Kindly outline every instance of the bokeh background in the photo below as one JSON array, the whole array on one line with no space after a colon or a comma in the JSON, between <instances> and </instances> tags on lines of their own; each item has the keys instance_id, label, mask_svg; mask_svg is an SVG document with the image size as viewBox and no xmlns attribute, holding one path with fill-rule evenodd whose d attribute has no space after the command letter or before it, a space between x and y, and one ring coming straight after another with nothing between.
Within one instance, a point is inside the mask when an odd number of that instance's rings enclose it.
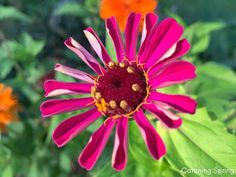
<instances>
[{"instance_id":1,"label":"bokeh background","mask_svg":"<svg viewBox=\"0 0 236 177\"><path fill-rule=\"evenodd\" d=\"M189 135L183 131L192 141L191 145L187 146L188 139L179 139L175 131L171 136L172 144L168 144L168 156L159 161L152 160L145 148L137 128L131 122L129 136L129 160L127 168L120 174L111 169L111 154L113 146L113 138L111 138L102 156L93 170L88 172L77 165L77 158L82 149L86 144L91 134L101 122L97 122L63 148L58 149L51 139L51 135L54 128L59 122L71 114L66 114L53 117L43 121L40 115L39 108L41 102L45 100L42 87L45 80L54 78L65 81L73 81L72 79L61 74L54 73L53 68L57 62L90 72L88 68L71 52L63 45L64 40L72 36L82 44L94 55L83 33L84 28L91 26L95 29L103 41L106 41L104 22L99 15L100 0L0 0L0 82L7 87L11 87L13 96L16 104L13 111L11 107L10 113L15 117L3 124L5 118L0 116L1 133L0 138L0 177L62 177L66 176L97 177L119 176L156 177L205 176L198 173L181 174L180 169L184 167L198 167L211 168L219 163L226 168L236 169L236 162L230 159L236 157L235 143L236 127L236 15L236 0L230 0L197 0L159 0L158 5L155 11L161 18L174 17L185 27L185 37L190 41L192 48L184 59L193 62L197 67L198 78L190 83L165 90L174 93L186 93L196 98L199 104L197 114L193 116L186 116L186 127L190 129L197 126L191 126L188 120L193 119L208 125L208 129L220 133L211 134L204 129L193 129L196 135ZM200 161L197 157L202 149L212 157L208 167L207 158L202 154ZM0 88L0 114L2 108L4 93ZM223 156L221 160L213 155L222 152L229 156ZM236 176L236 170L234 174L225 173L221 176ZM221 148L215 154L211 147ZM201 136L203 141L197 140L195 136ZM160 133L167 139L164 131ZM232 151L226 152L230 146ZM216 138L223 137L224 141ZM190 158L185 158L188 153Z\"/></svg>"}]
</instances>

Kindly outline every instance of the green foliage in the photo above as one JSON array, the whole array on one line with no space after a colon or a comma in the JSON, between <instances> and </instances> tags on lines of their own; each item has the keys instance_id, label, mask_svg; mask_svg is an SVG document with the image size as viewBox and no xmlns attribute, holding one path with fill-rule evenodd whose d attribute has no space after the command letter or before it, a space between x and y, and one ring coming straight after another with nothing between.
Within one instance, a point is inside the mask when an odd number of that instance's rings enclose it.
<instances>
[{"instance_id":1,"label":"green foliage","mask_svg":"<svg viewBox=\"0 0 236 177\"><path fill-rule=\"evenodd\" d=\"M212 175L218 176L217 172L213 173L215 169L227 169L232 171L236 169L236 137L229 135L225 129L224 124L218 121L211 121L211 120L205 108L202 108L197 110L196 114L193 116L183 116L184 123L183 123L182 127L176 130L170 130L163 127L160 124L158 128L167 146L168 153L165 157L172 167L176 168L180 173L182 168L183 175L187 168L188 169L208 169L212 170ZM207 175L205 171L201 173L186 173L185 176L200 176L204 177ZM220 174L224 176L230 175L228 171L228 173Z\"/></svg>"},{"instance_id":2,"label":"green foliage","mask_svg":"<svg viewBox=\"0 0 236 177\"><path fill-rule=\"evenodd\" d=\"M85 16L88 11L83 7L83 5L76 3L67 3L65 4L54 11L54 14L57 15L68 15L81 17Z\"/></svg>"},{"instance_id":3,"label":"green foliage","mask_svg":"<svg viewBox=\"0 0 236 177\"><path fill-rule=\"evenodd\" d=\"M30 17L26 15L14 7L6 6L4 6L0 5L0 20L12 19L21 20L19 21L29 22L31 21Z\"/></svg>"}]
</instances>

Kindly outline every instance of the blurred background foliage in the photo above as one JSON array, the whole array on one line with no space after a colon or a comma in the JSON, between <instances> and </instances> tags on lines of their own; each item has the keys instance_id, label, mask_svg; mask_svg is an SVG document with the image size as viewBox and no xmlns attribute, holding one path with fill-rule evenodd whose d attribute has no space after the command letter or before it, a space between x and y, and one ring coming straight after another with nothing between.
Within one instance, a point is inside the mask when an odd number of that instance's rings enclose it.
<instances>
[{"instance_id":1,"label":"blurred background foliage","mask_svg":"<svg viewBox=\"0 0 236 177\"><path fill-rule=\"evenodd\" d=\"M191 0L160 0L156 12L162 19L168 16L176 18L185 28L185 37L190 41L192 48L185 58L197 65L198 78L187 84L162 90L169 93L184 93L195 97L199 103L196 115L192 116L182 115L184 122L183 126L178 130L166 130L157 123L157 129L162 135L167 145L168 153L165 158L155 161L150 158L142 140L136 127L132 121L129 127L129 162L127 167L121 174L112 170L110 162L114 136L113 134L102 156L93 170L88 172L78 166L77 159L80 152L87 142L92 132L101 124L100 119L63 148L58 149L51 140L51 134L55 126L62 120L71 114L55 116L49 120L42 121L39 110L40 103L44 100L42 86L44 80L54 78L65 81L72 81L68 77L54 73L53 67L58 62L71 66L76 66L85 71L89 69L73 54L67 50L63 43L67 37L72 36L79 41L94 54L84 36L82 30L91 25L98 33L105 43L105 36L104 23L98 15L99 7L99 1L95 0L49 0L36 0L32 1L26 0L0 0L0 82L12 87L20 104L19 121L8 126L8 131L0 135L0 176L5 177L45 177L84 176L101 177L120 176L155 177L204 176L204 174L181 174L180 169L184 167L193 168L211 168L215 167L232 169L236 169L236 90L236 46L236 13L236 0L223 1L219 0L206 1L202 0L195 1Z\"/></svg>"}]
</instances>

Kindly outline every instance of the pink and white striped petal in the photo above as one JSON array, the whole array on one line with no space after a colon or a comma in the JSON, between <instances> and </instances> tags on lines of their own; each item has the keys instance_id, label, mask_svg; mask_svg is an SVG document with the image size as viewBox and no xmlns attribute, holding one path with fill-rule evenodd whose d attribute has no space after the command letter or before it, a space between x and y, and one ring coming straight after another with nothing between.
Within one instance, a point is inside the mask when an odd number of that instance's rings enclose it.
<instances>
[{"instance_id":1,"label":"pink and white striped petal","mask_svg":"<svg viewBox=\"0 0 236 177\"><path fill-rule=\"evenodd\" d=\"M148 98L148 101L155 101L162 102L167 104L173 108L181 112L187 113L194 114L196 110L197 102L193 99L187 96L181 95L176 95L166 94L158 92L152 92Z\"/></svg>"},{"instance_id":2,"label":"pink and white striped petal","mask_svg":"<svg viewBox=\"0 0 236 177\"><path fill-rule=\"evenodd\" d=\"M175 43L179 40L183 32L183 27L179 25L176 21L176 20L170 18L161 22L156 29L155 32L152 33L152 35L147 42L148 44L152 44L145 49L145 62L144 60L145 65L144 68L147 69L154 65Z\"/></svg>"},{"instance_id":3,"label":"pink and white striped petal","mask_svg":"<svg viewBox=\"0 0 236 177\"><path fill-rule=\"evenodd\" d=\"M112 166L115 170L119 171L123 170L126 166L128 157L127 151L128 141L128 118L126 117L122 117L117 120L116 131L114 146L112 157Z\"/></svg>"},{"instance_id":4,"label":"pink and white striped petal","mask_svg":"<svg viewBox=\"0 0 236 177\"><path fill-rule=\"evenodd\" d=\"M166 87L172 85L181 83L194 79L196 76L195 71L196 69L194 65L189 62L185 61L177 61L171 63L161 70L158 74L151 78L150 77L149 83L153 89L157 88Z\"/></svg>"},{"instance_id":5,"label":"pink and white striped petal","mask_svg":"<svg viewBox=\"0 0 236 177\"><path fill-rule=\"evenodd\" d=\"M141 14L135 13L131 13L128 18L125 30L125 40L126 58L130 61L132 61L136 59L136 50L138 37L139 31L139 26L141 18Z\"/></svg>"},{"instance_id":6,"label":"pink and white striped petal","mask_svg":"<svg viewBox=\"0 0 236 177\"><path fill-rule=\"evenodd\" d=\"M76 41L71 37L69 38L63 43L79 57L93 70L98 74L99 74L99 75L103 73L104 69L90 53Z\"/></svg>"},{"instance_id":7,"label":"pink and white striped petal","mask_svg":"<svg viewBox=\"0 0 236 177\"><path fill-rule=\"evenodd\" d=\"M120 62L124 59L125 55L124 45L123 43L121 34L120 29L119 30L118 24L115 17L111 17L106 20L106 28L108 33L112 40L116 51L117 59Z\"/></svg>"},{"instance_id":8,"label":"pink and white striped petal","mask_svg":"<svg viewBox=\"0 0 236 177\"><path fill-rule=\"evenodd\" d=\"M51 96L55 96L67 94L76 94L80 93L87 94L91 93L91 86L92 88L93 84L82 83L68 82L64 82L53 80L47 80L44 84L45 96L47 97Z\"/></svg>"},{"instance_id":9,"label":"pink and white striped petal","mask_svg":"<svg viewBox=\"0 0 236 177\"><path fill-rule=\"evenodd\" d=\"M143 43L148 37L155 24L158 22L158 16L153 13L148 13L145 17L143 28L142 32L141 45L143 45Z\"/></svg>"},{"instance_id":10,"label":"pink and white striped petal","mask_svg":"<svg viewBox=\"0 0 236 177\"><path fill-rule=\"evenodd\" d=\"M163 59L162 59L152 66L148 72L148 75L151 76L152 76L158 73L158 71L159 71L166 65L176 60L184 55L189 51L191 47L187 40L185 39L181 39L183 40L178 41L176 45L175 50L173 54L169 56L170 55L163 56Z\"/></svg>"},{"instance_id":11,"label":"pink and white striped petal","mask_svg":"<svg viewBox=\"0 0 236 177\"><path fill-rule=\"evenodd\" d=\"M113 118L109 118L111 119L106 120L102 126L96 131L94 132L85 148L83 150L78 159L78 162L80 165L81 166L87 170L91 170L97 161L103 151L103 150L105 146L106 145L111 133L116 121L117 120L113 120Z\"/></svg>"},{"instance_id":12,"label":"pink and white striped petal","mask_svg":"<svg viewBox=\"0 0 236 177\"><path fill-rule=\"evenodd\" d=\"M69 112L77 110L79 110L86 107L92 106L95 104L92 104L94 100L92 99L94 98L74 98L70 99L56 99L48 100L42 103L40 107L41 112L42 116L43 117L47 117L62 113Z\"/></svg>"},{"instance_id":13,"label":"pink and white striped petal","mask_svg":"<svg viewBox=\"0 0 236 177\"><path fill-rule=\"evenodd\" d=\"M66 75L68 75L77 79L90 83L94 83L94 80L93 80L91 75L82 71L78 70L79 69L74 69L60 64L56 64L54 70L62 73Z\"/></svg>"},{"instance_id":14,"label":"pink and white striped petal","mask_svg":"<svg viewBox=\"0 0 236 177\"><path fill-rule=\"evenodd\" d=\"M105 65L107 65L111 60L110 56L109 56L107 51L102 42L94 30L90 27L85 30L84 31L85 34L90 44L93 48L101 60L104 64Z\"/></svg>"},{"instance_id":15,"label":"pink and white striped petal","mask_svg":"<svg viewBox=\"0 0 236 177\"><path fill-rule=\"evenodd\" d=\"M157 116L158 119L160 119L160 121L164 123L167 127L172 128L177 128L181 126L182 124L182 119L169 111L165 108L163 108L159 105L157 106L153 104L146 104L142 106L142 107L150 112L156 116Z\"/></svg>"},{"instance_id":16,"label":"pink and white striped petal","mask_svg":"<svg viewBox=\"0 0 236 177\"><path fill-rule=\"evenodd\" d=\"M150 123L145 116L142 110L140 108L140 110L134 113L134 119L136 122L139 128L146 145L150 153L154 159L159 160L162 156L166 154L166 149L164 143L160 137L157 132Z\"/></svg>"},{"instance_id":17,"label":"pink and white striped petal","mask_svg":"<svg viewBox=\"0 0 236 177\"><path fill-rule=\"evenodd\" d=\"M95 108L83 113L72 117L65 120L58 125L54 131L52 137L55 143L58 147L61 147L67 143L85 129L96 120L103 115Z\"/></svg>"}]
</instances>

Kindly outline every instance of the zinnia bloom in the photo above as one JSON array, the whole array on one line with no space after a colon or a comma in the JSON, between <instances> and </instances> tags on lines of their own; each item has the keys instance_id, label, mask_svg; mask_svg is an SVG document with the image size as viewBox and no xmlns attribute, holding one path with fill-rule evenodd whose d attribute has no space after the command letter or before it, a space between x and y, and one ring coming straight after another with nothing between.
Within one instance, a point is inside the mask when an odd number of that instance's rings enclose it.
<instances>
[{"instance_id":1,"label":"zinnia bloom","mask_svg":"<svg viewBox=\"0 0 236 177\"><path fill-rule=\"evenodd\" d=\"M157 0L112 0L101 0L100 7L100 11L99 13L101 18L104 19L111 18L109 17L115 16L117 20L120 27L121 31L125 31L126 21L128 17L131 12L137 12L142 14L142 20L147 13L154 12L154 11L157 6Z\"/></svg>"},{"instance_id":2,"label":"zinnia bloom","mask_svg":"<svg viewBox=\"0 0 236 177\"><path fill-rule=\"evenodd\" d=\"M64 82L53 80L46 81L44 87L45 87L46 97L67 94L84 94L88 97L65 99L55 99L44 102L41 106L42 117L46 117L66 112L77 110L84 108L89 108L88 111L65 120L55 129L52 136L55 143L60 147L64 145L95 121L100 118L105 122L95 131L78 159L80 165L88 170L92 169L102 152L108 140L113 128L116 127L114 146L112 157L112 167L117 170L122 170L126 167L127 161L128 121L133 119L139 128L145 143L150 153L154 159L160 159L166 152L165 145L155 129L146 117L145 112L151 113L161 122L170 128L178 128L182 122L180 117L174 114L172 110L193 114L196 107L196 101L187 96L161 93L157 89L164 87L185 82L195 78L195 67L190 62L177 60L189 51L190 45L186 39L180 39L183 32L183 28L175 20L170 18L166 19L157 25L158 17L154 14L147 14L142 35L141 46L136 54L136 47L138 39L138 32L141 14L135 13L131 13L128 19L125 32L125 44L123 42L116 19L113 17L106 20L106 29L113 41L117 57L117 62L113 62L101 41L91 27L87 28L84 32L91 45L105 66L100 65L98 62L90 53L71 37L65 41L65 45L86 63L95 73L92 75L79 70L70 68L56 63L55 70L73 77L83 82Z\"/></svg>"},{"instance_id":3,"label":"zinnia bloom","mask_svg":"<svg viewBox=\"0 0 236 177\"><path fill-rule=\"evenodd\" d=\"M6 87L4 84L0 83L0 130L2 131L6 131L7 125L12 122L16 120L17 120L16 113L16 109L17 101L14 97L12 93L12 88L10 87Z\"/></svg>"}]
</instances>

